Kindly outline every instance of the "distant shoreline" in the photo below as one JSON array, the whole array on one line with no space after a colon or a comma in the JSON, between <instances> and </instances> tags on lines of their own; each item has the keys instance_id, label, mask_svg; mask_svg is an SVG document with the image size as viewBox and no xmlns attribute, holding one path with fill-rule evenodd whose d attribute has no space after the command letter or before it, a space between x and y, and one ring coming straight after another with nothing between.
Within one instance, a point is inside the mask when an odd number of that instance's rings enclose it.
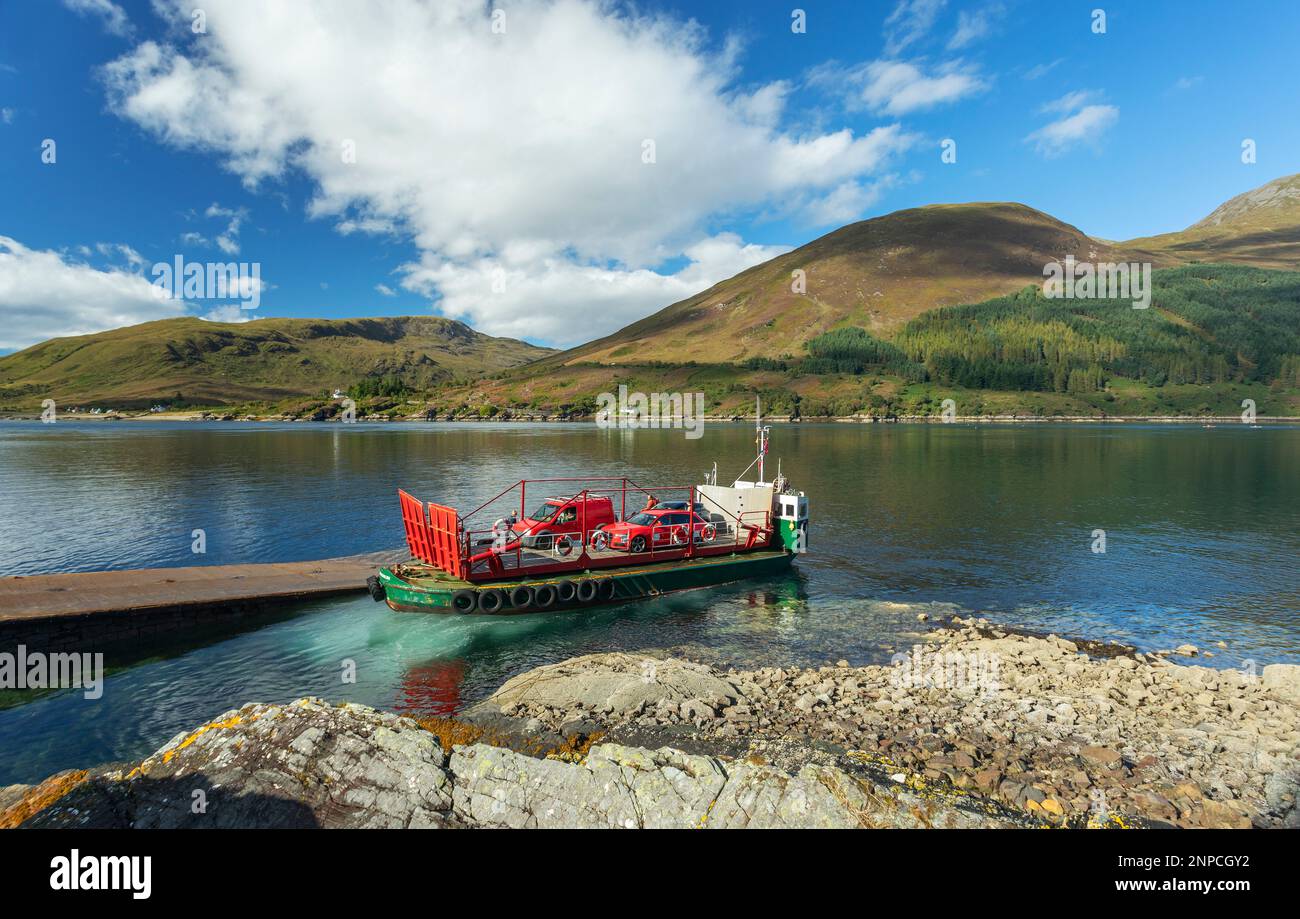
<instances>
[{"instance_id":1,"label":"distant shoreline","mask_svg":"<svg viewBox=\"0 0 1300 919\"><path fill-rule=\"evenodd\" d=\"M1257 416L1253 423L1244 422L1239 416L1142 415L1138 416L1040 415L957 415L947 422L939 415L907 415L888 418L862 415L793 418L782 415L763 416L765 422L776 424L1045 424L1059 423L1082 424L1187 424L1235 426L1300 423L1300 416ZM110 415L64 414L57 421L109 422L114 421L141 422L181 421L201 424L218 422L339 424L339 419L288 418L278 415L245 415L236 417L233 413L214 411L195 411L191 412L114 414ZM512 413L504 411L493 417L428 418L411 416L393 419L386 416L361 416L357 422L393 424L414 423L510 423L593 424L595 415L556 416L543 413ZM743 424L754 422L753 416L721 416L705 415L701 421L712 424ZM40 421L39 413L17 413L0 414L0 421ZM662 428L673 429L666 423Z\"/></svg>"}]
</instances>

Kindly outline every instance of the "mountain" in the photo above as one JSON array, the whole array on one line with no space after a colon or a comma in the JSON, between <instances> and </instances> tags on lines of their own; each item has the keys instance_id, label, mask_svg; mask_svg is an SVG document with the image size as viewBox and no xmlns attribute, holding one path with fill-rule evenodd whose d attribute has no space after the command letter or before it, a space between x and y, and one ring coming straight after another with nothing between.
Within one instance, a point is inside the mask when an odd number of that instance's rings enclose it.
<instances>
[{"instance_id":1,"label":"mountain","mask_svg":"<svg viewBox=\"0 0 1300 919\"><path fill-rule=\"evenodd\" d=\"M1280 178L1231 199L1217 208L1205 218L1183 231L1132 240L1123 245L1151 253L1154 258L1163 260L1240 263L1269 268L1294 269L1300 265L1300 174Z\"/></svg>"},{"instance_id":2,"label":"mountain","mask_svg":"<svg viewBox=\"0 0 1300 919\"><path fill-rule=\"evenodd\" d=\"M1042 277L1043 264L1073 254L1078 260L1124 260L1128 253L1113 244L1098 242L1074 227L1027 206L1010 202L929 206L901 211L846 226L795 250L746 271L602 339L562 353L555 361L670 361L729 362L799 353L804 342L834 327L853 324L885 337L919 314L937 307L976 302L1013 292ZM805 272L805 294L793 289L795 270Z\"/></svg>"},{"instance_id":3,"label":"mountain","mask_svg":"<svg viewBox=\"0 0 1300 919\"><path fill-rule=\"evenodd\" d=\"M0 406L29 407L48 397L63 405L146 406L158 401L183 401L189 404L227 404L311 395L369 380L395 379L413 388L426 388L438 383L473 378L529 362L554 352L516 340L488 336L454 320L431 316L334 320L270 318L241 323L218 323L190 317L161 320L105 332L49 340L0 359Z\"/></svg>"},{"instance_id":4,"label":"mountain","mask_svg":"<svg viewBox=\"0 0 1300 919\"><path fill-rule=\"evenodd\" d=\"M1027 284L1015 293L978 303L928 310L907 323L886 341L857 326L842 326L814 338L800 355L782 358L755 357L738 364L591 363L554 364L562 355L486 379L440 389L430 401L439 416L595 412L598 392L614 393L624 384L631 392L703 393L707 412L716 416L752 415L755 393L761 396L766 413L806 418L933 416L951 398L962 415L1083 416L1238 416L1250 399L1260 416L1300 416L1300 273L1235 265L1187 265L1153 271L1150 308L1135 310L1131 299L1048 299L1039 284Z\"/></svg>"},{"instance_id":5,"label":"mountain","mask_svg":"<svg viewBox=\"0 0 1300 919\"><path fill-rule=\"evenodd\" d=\"M895 336L908 321L931 309L983 301L1013 293L1029 284L1042 284L1044 264L1072 255L1079 261L1150 261L1157 269L1195 261L1240 263L1272 268L1300 268L1300 177L1282 178L1228 201L1202 221L1180 233L1116 243L1091 237L1073 226L1024 205L1012 203L937 205L901 211L849 225L746 271L611 334L548 359L538 369L587 361L611 364L653 361L718 363L801 354L804 343L835 327L858 326L883 339ZM794 292L792 273L801 268L806 275L806 293Z\"/></svg>"}]
</instances>

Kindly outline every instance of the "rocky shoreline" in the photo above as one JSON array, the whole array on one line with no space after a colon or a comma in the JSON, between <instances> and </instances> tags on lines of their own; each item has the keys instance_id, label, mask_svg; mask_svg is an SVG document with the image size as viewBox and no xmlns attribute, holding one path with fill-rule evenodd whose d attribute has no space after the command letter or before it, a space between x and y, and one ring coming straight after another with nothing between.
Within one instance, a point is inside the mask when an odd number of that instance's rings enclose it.
<instances>
[{"instance_id":1,"label":"rocky shoreline","mask_svg":"<svg viewBox=\"0 0 1300 919\"><path fill-rule=\"evenodd\" d=\"M630 653L593 654L523 673L455 719L414 720L364 707L306 699L285 705L250 704L174 739L143 762L60 774L37 786L0 789L0 827L114 826L535 827L853 827L1166 826L1231 828L1300 826L1300 665L1269 665L1257 673L1175 664L1162 655L1014 632L982 620L953 618L890 666L723 670L676 658Z\"/></svg>"}]
</instances>

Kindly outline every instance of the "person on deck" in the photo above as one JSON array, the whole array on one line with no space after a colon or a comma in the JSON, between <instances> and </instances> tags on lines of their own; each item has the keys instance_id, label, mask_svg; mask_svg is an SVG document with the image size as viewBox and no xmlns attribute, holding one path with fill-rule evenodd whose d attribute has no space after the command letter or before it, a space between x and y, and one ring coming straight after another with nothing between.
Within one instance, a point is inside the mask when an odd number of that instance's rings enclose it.
<instances>
[{"instance_id":1,"label":"person on deck","mask_svg":"<svg viewBox=\"0 0 1300 919\"><path fill-rule=\"evenodd\" d=\"M642 511L649 511L659 504L659 500L653 495L648 495L647 501Z\"/></svg>"}]
</instances>

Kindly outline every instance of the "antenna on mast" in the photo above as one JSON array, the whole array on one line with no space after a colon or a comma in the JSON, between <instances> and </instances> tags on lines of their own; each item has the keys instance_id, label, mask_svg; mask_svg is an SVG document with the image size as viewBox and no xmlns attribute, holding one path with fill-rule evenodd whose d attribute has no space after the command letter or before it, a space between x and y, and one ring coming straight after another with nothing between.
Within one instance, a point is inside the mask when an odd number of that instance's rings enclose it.
<instances>
[{"instance_id":1,"label":"antenna on mast","mask_svg":"<svg viewBox=\"0 0 1300 919\"><path fill-rule=\"evenodd\" d=\"M761 397L756 396L756 443L758 450L758 482L762 483L764 479L764 461L768 446L768 436L771 429L763 426L761 420Z\"/></svg>"}]
</instances>

